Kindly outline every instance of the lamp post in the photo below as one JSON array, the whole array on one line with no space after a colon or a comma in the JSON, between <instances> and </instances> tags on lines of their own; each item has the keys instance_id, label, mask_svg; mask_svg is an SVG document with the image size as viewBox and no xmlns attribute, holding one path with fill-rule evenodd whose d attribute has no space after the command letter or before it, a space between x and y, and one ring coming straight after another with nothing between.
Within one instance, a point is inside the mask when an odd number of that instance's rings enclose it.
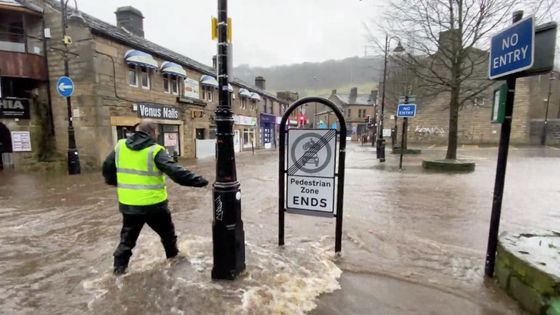
<instances>
[{"instance_id":1,"label":"lamp post","mask_svg":"<svg viewBox=\"0 0 560 315\"><path fill-rule=\"evenodd\" d=\"M551 85L553 80L555 80L554 74L552 71L549 78L548 93L546 101L545 114L543 128L541 136L541 145L545 145L546 144L548 116L549 107L551 94Z\"/></svg>"},{"instance_id":2,"label":"lamp post","mask_svg":"<svg viewBox=\"0 0 560 315\"><path fill-rule=\"evenodd\" d=\"M379 119L379 127L377 145L376 151L377 157L381 162L385 162L385 141L383 137L384 119L385 98L386 82L387 63L389 44L392 39L397 39L398 41L397 47L392 51L397 52L402 52L405 50L402 46L398 37L390 37L386 34L385 40L384 59L383 82L382 89L381 112Z\"/></svg>"},{"instance_id":3,"label":"lamp post","mask_svg":"<svg viewBox=\"0 0 560 315\"><path fill-rule=\"evenodd\" d=\"M76 146L75 133L72 118L72 109L71 96L66 97L67 107L68 129L68 139L67 166L69 175L75 175L81 173L80 161L78 151ZM68 4L69 0L61 1L62 9L62 40L65 47L63 54L64 60L64 75L69 78L69 64L68 60L69 46L71 44L71 40L66 33L66 28L68 27L67 12Z\"/></svg>"},{"instance_id":4,"label":"lamp post","mask_svg":"<svg viewBox=\"0 0 560 315\"><path fill-rule=\"evenodd\" d=\"M217 72L219 87L219 104L215 112L217 129L216 138L216 180L213 186L213 224L212 228L213 244L213 266L211 274L212 279L219 279L234 280L245 268L245 248L243 223L241 217L241 198L240 185L237 180L233 136L233 127L234 121L228 87L229 77L228 70L228 57L229 53L228 38L228 21L227 0L218 0L218 37Z\"/></svg>"}]
</instances>

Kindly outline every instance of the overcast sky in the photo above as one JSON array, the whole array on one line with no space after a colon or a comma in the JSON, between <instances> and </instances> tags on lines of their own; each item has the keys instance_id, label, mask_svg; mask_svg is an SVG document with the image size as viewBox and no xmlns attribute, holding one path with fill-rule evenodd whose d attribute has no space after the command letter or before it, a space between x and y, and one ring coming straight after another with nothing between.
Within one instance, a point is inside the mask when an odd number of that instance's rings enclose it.
<instances>
[{"instance_id":1,"label":"overcast sky","mask_svg":"<svg viewBox=\"0 0 560 315\"><path fill-rule=\"evenodd\" d=\"M229 0L229 14L233 21L234 65L247 64L254 66L267 66L338 59L354 56L363 56L366 42L366 32L362 23L373 21L379 11L379 4L386 1L380 0ZM166 0L162 1L144 0L77 0L79 9L112 24L116 24L115 11L117 7L131 5L143 12L145 37L150 40L206 64L211 64L211 59L216 51L216 42L211 41L210 34L211 16L217 16L217 0Z\"/></svg>"}]
</instances>

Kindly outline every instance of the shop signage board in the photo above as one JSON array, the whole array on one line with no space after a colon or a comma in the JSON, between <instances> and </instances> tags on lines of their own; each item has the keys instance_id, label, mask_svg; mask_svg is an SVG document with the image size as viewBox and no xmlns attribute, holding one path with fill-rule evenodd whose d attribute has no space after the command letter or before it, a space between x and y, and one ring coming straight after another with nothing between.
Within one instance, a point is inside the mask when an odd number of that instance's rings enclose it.
<instances>
[{"instance_id":1,"label":"shop signage board","mask_svg":"<svg viewBox=\"0 0 560 315\"><path fill-rule=\"evenodd\" d=\"M184 81L184 96L197 99L200 97L199 90L199 81L189 78L185 78Z\"/></svg>"},{"instance_id":2,"label":"shop signage board","mask_svg":"<svg viewBox=\"0 0 560 315\"><path fill-rule=\"evenodd\" d=\"M23 119L30 119L30 103L28 99L18 98L7 97L3 98L0 98L0 118Z\"/></svg>"},{"instance_id":3,"label":"shop signage board","mask_svg":"<svg viewBox=\"0 0 560 315\"><path fill-rule=\"evenodd\" d=\"M164 119L175 120L180 120L180 113L178 109L174 107L156 104L144 103L137 103L137 110L139 117L144 118Z\"/></svg>"}]
</instances>

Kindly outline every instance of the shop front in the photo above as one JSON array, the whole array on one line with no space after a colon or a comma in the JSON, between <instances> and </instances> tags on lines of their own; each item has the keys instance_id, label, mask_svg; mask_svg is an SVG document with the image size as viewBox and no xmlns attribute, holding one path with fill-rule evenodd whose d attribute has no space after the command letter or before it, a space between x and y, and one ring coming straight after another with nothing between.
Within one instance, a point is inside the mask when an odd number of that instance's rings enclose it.
<instances>
[{"instance_id":1,"label":"shop front","mask_svg":"<svg viewBox=\"0 0 560 315\"><path fill-rule=\"evenodd\" d=\"M275 132L276 116L270 114L262 113L260 115L260 129L261 139L260 143L263 148L267 149L271 149L275 144Z\"/></svg>"},{"instance_id":2,"label":"shop front","mask_svg":"<svg viewBox=\"0 0 560 315\"><path fill-rule=\"evenodd\" d=\"M0 97L0 169L13 167L17 164L15 155L26 152L31 153L32 151L31 142L30 101L29 99L14 97Z\"/></svg>"},{"instance_id":3,"label":"shop front","mask_svg":"<svg viewBox=\"0 0 560 315\"><path fill-rule=\"evenodd\" d=\"M257 118L253 117L238 115L234 115L234 150L236 142L238 145L239 151L244 150L251 150L256 148L256 136Z\"/></svg>"},{"instance_id":4,"label":"shop front","mask_svg":"<svg viewBox=\"0 0 560 315\"><path fill-rule=\"evenodd\" d=\"M183 114L180 108L174 106L150 103L138 103L133 104L129 116L115 116L111 117L111 123L113 135L113 141L115 145L118 140L128 137L133 134L136 126L142 119L148 119L153 122L158 124L159 132L157 143L165 147L169 156L180 156L184 155L184 146L183 142L184 126Z\"/></svg>"}]
</instances>

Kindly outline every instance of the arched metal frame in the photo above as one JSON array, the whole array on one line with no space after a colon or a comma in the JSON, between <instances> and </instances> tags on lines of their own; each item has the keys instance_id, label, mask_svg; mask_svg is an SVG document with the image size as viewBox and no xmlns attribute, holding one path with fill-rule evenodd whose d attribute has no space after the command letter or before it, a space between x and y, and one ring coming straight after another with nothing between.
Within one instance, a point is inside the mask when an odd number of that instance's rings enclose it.
<instances>
[{"instance_id":1,"label":"arched metal frame","mask_svg":"<svg viewBox=\"0 0 560 315\"><path fill-rule=\"evenodd\" d=\"M284 227L286 207L285 183L286 179L286 134L288 131L286 124L291 114L299 107L307 103L319 103L329 107L336 115L338 119L340 130L336 132L339 139L338 154L338 170L335 176L337 179L337 202L336 211L335 252L339 253L341 250L343 211L344 183L345 167L345 153L347 129L345 120L343 114L340 110L334 103L327 99L319 97L305 97L291 104L282 117L279 130L280 133L279 138L280 145L279 150L279 201L278 205L279 209L279 246L284 246Z\"/></svg>"}]
</instances>

